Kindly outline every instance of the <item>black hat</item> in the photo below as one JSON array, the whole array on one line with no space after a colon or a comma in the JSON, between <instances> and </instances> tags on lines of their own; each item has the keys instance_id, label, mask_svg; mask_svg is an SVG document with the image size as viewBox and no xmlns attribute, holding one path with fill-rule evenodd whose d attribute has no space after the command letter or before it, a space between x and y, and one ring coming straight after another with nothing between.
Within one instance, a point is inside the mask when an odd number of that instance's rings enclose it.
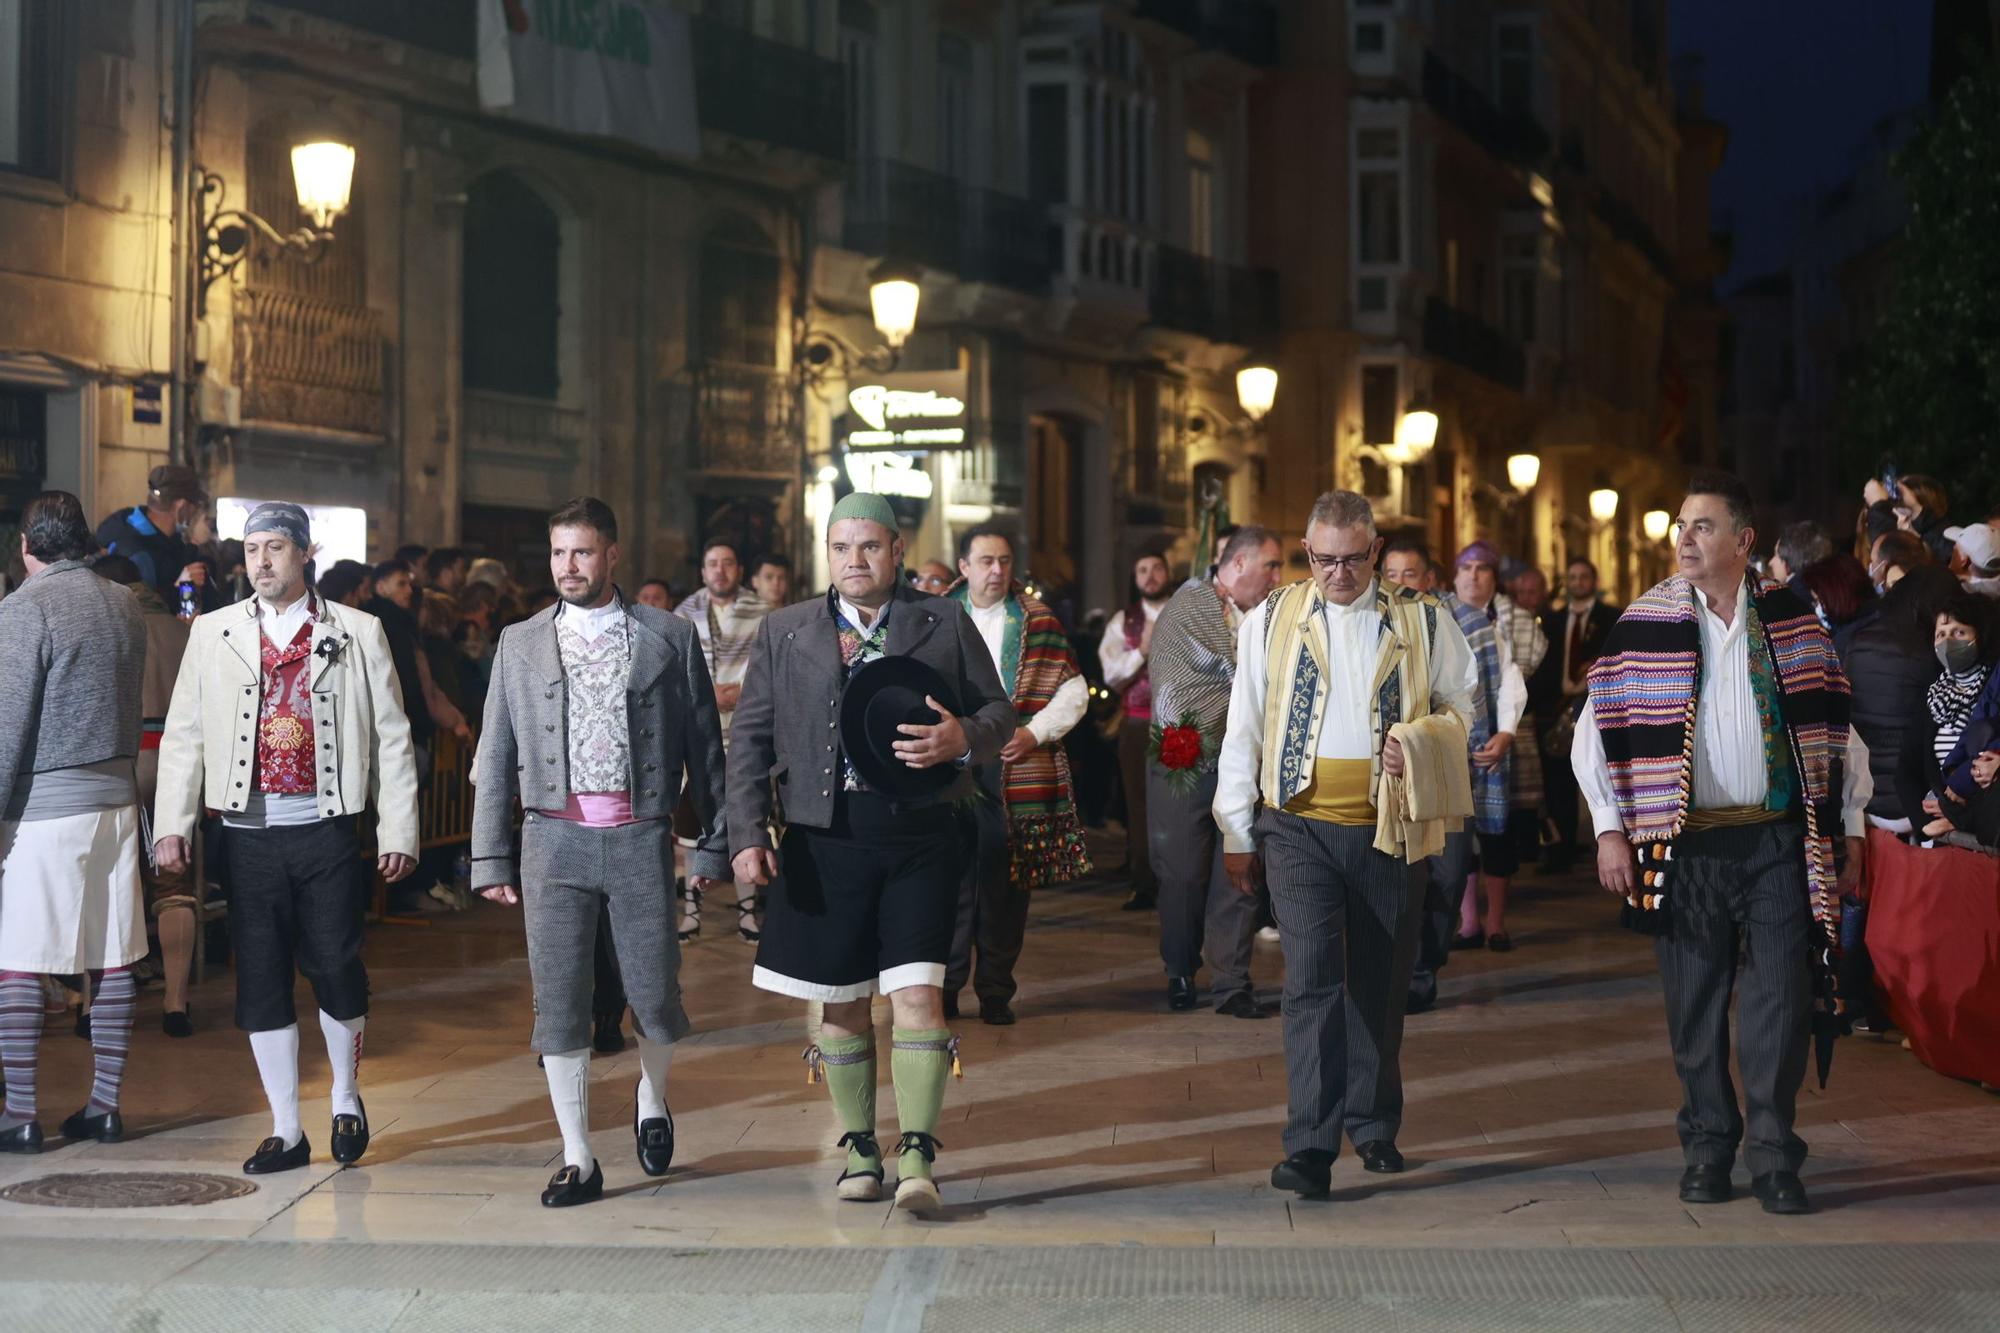
<instances>
[{"instance_id":1,"label":"black hat","mask_svg":"<svg viewBox=\"0 0 2000 1333\"><path fill-rule=\"evenodd\" d=\"M839 719L840 740L846 757L869 790L891 798L916 799L934 797L950 786L959 772L949 761L923 770L910 767L891 748L897 741L910 739L897 730L902 724L936 724L941 718L925 701L928 695L956 713L958 704L946 680L933 668L914 657L887 656L860 664L853 670L842 694Z\"/></svg>"}]
</instances>

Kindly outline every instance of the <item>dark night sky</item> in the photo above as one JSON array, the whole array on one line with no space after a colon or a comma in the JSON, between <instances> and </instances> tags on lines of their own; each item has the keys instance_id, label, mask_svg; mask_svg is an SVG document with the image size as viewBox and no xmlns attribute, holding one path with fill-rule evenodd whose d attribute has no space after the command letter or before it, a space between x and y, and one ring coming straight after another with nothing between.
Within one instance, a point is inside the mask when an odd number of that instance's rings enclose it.
<instances>
[{"instance_id":1,"label":"dark night sky","mask_svg":"<svg viewBox=\"0 0 2000 1333\"><path fill-rule=\"evenodd\" d=\"M1886 115L1921 103L1927 94L1931 0L1669 0L1673 52L1697 52L1703 57L1706 113L1729 127L1730 148L1714 183L1717 218L1734 224L1734 262L1721 291L1786 265L1791 240L1819 194L1850 175L1871 127Z\"/></svg>"}]
</instances>

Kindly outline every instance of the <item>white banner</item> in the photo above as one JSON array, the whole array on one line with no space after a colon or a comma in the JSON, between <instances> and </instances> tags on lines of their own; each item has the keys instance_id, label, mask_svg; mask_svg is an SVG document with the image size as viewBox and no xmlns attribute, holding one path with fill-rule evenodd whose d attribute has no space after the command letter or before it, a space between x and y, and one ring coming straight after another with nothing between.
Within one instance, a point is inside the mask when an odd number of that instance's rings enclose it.
<instances>
[{"instance_id":1,"label":"white banner","mask_svg":"<svg viewBox=\"0 0 2000 1333\"><path fill-rule=\"evenodd\" d=\"M692 159L701 151L688 16L653 0L479 0L477 86L483 109L570 133L626 140L665 155Z\"/></svg>"}]
</instances>

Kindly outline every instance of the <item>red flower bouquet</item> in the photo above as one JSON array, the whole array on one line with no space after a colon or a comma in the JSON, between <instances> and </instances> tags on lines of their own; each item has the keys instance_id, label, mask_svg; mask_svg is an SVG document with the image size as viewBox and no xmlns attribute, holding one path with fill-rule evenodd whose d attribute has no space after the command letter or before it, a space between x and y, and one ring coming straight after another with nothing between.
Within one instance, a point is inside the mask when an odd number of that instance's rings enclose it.
<instances>
[{"instance_id":1,"label":"red flower bouquet","mask_svg":"<svg viewBox=\"0 0 2000 1333\"><path fill-rule=\"evenodd\" d=\"M1178 721L1170 724L1153 723L1149 733L1149 755L1165 772L1170 786L1180 795L1191 794L1204 776L1214 770L1219 752L1220 738L1204 731L1193 714L1184 714Z\"/></svg>"}]
</instances>

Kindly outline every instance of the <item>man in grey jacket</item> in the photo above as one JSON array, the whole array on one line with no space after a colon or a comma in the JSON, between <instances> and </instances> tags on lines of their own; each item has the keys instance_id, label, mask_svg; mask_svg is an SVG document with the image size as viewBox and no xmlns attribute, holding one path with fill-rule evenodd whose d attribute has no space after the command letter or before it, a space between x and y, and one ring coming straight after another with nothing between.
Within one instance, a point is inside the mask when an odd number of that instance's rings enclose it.
<instances>
[{"instance_id":1,"label":"man in grey jacket","mask_svg":"<svg viewBox=\"0 0 2000 1333\"><path fill-rule=\"evenodd\" d=\"M92 1028L95 1074L90 1101L63 1124L64 1136L114 1142L123 1135L118 1101L134 1008L133 963L148 951L138 875L141 850L133 761L138 750L146 636L137 607L126 590L97 577L81 562L94 545L79 499L65 492L45 492L25 507L21 551L29 578L0 604L0 641L7 659L0 677L0 1057L4 1057L6 1096L0 1123L0 1151L34 1153L43 1141L36 1115L37 1056L43 1016L42 976L89 973L97 986Z\"/></svg>"},{"instance_id":2,"label":"man in grey jacket","mask_svg":"<svg viewBox=\"0 0 2000 1333\"><path fill-rule=\"evenodd\" d=\"M540 1051L564 1145L564 1163L541 1196L545 1207L573 1206L602 1198L603 1172L588 1143L588 1087L595 949L600 911L609 910L617 962L639 1034L640 1072L634 1130L638 1159L646 1175L665 1175L675 1146L664 1084L673 1046L691 1026L681 1004L670 822L685 789L701 829L688 866L694 887L727 880L722 737L712 684L693 626L664 612L625 601L613 580L619 561L617 519L600 499L580 496L550 516L550 567L561 601L503 633L497 645L477 760L472 882L489 900L524 906L536 1011L533 1045ZM517 796L523 811L520 858L514 855L513 813Z\"/></svg>"},{"instance_id":3,"label":"man in grey jacket","mask_svg":"<svg viewBox=\"0 0 2000 1333\"><path fill-rule=\"evenodd\" d=\"M869 1001L880 988L894 1013L892 1070L901 1130L897 1206L921 1210L939 1203L931 1172L945 1081L955 1061L955 1040L945 1026L941 990L953 935L962 855L953 803L974 796L976 767L994 760L1015 731L1015 712L984 643L959 603L917 592L902 580L903 548L892 509L881 496L858 493L843 498L831 512L827 542L834 585L824 596L770 613L757 631L732 729L728 819L737 883L775 884L752 978L760 988L824 1004L823 1034L806 1056L815 1074L823 1068L849 1151L839 1197L863 1201L880 1198L884 1167L875 1136L875 1047ZM957 695L959 717L931 699L938 723L901 725L894 756L912 769L957 765L956 780L929 798L897 799L865 785L841 746L840 700L851 670L876 658L909 656L934 669ZM787 824L781 850L769 845L774 780Z\"/></svg>"}]
</instances>

